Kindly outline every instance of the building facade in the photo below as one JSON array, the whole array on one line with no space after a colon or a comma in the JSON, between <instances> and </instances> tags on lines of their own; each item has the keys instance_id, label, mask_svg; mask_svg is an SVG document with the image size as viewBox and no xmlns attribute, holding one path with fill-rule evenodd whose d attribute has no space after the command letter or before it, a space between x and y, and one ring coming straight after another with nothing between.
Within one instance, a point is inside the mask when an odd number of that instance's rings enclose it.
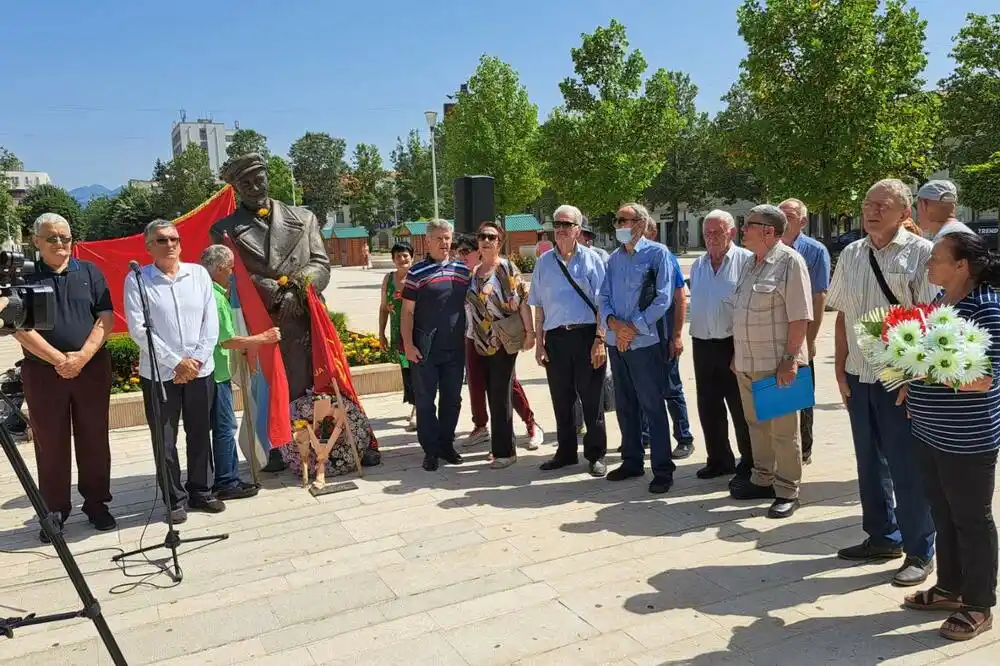
<instances>
[{"instance_id":1,"label":"building facade","mask_svg":"<svg viewBox=\"0 0 1000 666\"><path fill-rule=\"evenodd\" d=\"M40 185L51 184L51 180L47 172L36 171L7 171L0 172L7 182L7 187L13 198L15 203L20 204L26 196L29 189Z\"/></svg>"},{"instance_id":2,"label":"building facade","mask_svg":"<svg viewBox=\"0 0 1000 666\"><path fill-rule=\"evenodd\" d=\"M217 177L221 167L228 158L227 149L232 140L235 130L226 128L223 123L214 122L210 119L199 119L193 122L183 121L174 123L171 130L172 154L175 158L185 151L189 145L194 144L199 145L207 151L211 170Z\"/></svg>"}]
</instances>

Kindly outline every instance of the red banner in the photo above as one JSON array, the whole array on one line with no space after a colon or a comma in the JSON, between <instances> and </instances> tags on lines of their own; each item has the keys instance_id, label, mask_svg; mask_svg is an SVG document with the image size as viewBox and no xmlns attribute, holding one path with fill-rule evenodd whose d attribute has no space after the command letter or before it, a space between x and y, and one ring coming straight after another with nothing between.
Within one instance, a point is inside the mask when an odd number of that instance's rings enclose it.
<instances>
[{"instance_id":1,"label":"red banner","mask_svg":"<svg viewBox=\"0 0 1000 666\"><path fill-rule=\"evenodd\" d=\"M124 318L123 301L124 282L129 270L128 264L131 259L143 264L150 263L142 233L123 238L75 243L73 247L73 256L79 259L89 261L98 266L106 278L112 298L115 318L114 332L127 332L127 326ZM202 205L174 221L181 239L182 247L182 261L199 263L201 252L211 244L209 230L216 221L231 214L235 209L236 203L232 188L227 185Z\"/></svg>"}]
</instances>

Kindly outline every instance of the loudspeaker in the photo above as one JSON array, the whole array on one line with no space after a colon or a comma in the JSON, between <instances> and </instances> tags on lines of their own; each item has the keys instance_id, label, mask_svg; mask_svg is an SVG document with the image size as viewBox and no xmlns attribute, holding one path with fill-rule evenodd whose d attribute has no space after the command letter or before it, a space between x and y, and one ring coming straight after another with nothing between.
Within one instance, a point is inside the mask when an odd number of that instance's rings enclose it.
<instances>
[{"instance_id":1,"label":"loudspeaker","mask_svg":"<svg viewBox=\"0 0 1000 666\"><path fill-rule=\"evenodd\" d=\"M474 175L457 178L454 182L454 196L455 232L460 233L474 233L482 222L495 220L496 216L494 184L494 178L489 176Z\"/></svg>"}]
</instances>

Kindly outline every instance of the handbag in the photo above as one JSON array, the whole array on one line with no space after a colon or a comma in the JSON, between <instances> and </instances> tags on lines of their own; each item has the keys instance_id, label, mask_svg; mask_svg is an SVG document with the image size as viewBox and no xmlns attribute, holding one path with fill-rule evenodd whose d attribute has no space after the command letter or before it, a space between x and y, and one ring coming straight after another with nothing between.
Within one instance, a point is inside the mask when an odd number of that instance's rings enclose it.
<instances>
[{"instance_id":1,"label":"handbag","mask_svg":"<svg viewBox=\"0 0 1000 666\"><path fill-rule=\"evenodd\" d=\"M869 248L868 256L870 264L877 282L883 294L891 306L898 306L900 302L892 291L888 285L871 248Z\"/></svg>"},{"instance_id":2,"label":"handbag","mask_svg":"<svg viewBox=\"0 0 1000 666\"><path fill-rule=\"evenodd\" d=\"M503 319L494 320L490 323L505 350L509 354L516 354L523 349L525 338L525 329L519 313L516 312L509 316Z\"/></svg>"}]
</instances>

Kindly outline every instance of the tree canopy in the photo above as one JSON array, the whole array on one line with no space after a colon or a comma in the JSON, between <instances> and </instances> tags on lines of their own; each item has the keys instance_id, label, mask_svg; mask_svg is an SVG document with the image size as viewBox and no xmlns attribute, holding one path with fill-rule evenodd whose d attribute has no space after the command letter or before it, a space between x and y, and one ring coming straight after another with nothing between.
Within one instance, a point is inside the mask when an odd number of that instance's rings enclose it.
<instances>
[{"instance_id":1,"label":"tree canopy","mask_svg":"<svg viewBox=\"0 0 1000 666\"><path fill-rule=\"evenodd\" d=\"M334 137L327 133L308 132L293 143L289 151L296 181L302 187L303 203L310 208L317 217L321 225L325 223L327 214L345 201L341 178L347 171L347 166L344 160L346 146L343 139Z\"/></svg>"},{"instance_id":2,"label":"tree canopy","mask_svg":"<svg viewBox=\"0 0 1000 666\"><path fill-rule=\"evenodd\" d=\"M260 133L252 129L246 128L241 128L236 130L233 134L231 143L227 146L226 151L229 158L232 158L253 153L258 153L267 161L270 156L270 151L267 144L267 137Z\"/></svg>"},{"instance_id":3,"label":"tree canopy","mask_svg":"<svg viewBox=\"0 0 1000 666\"><path fill-rule=\"evenodd\" d=\"M198 144L190 144L183 153L159 168L154 167L154 172L159 171L156 213L168 219L173 219L199 206L213 195L220 188L209 165L208 152Z\"/></svg>"},{"instance_id":4,"label":"tree canopy","mask_svg":"<svg viewBox=\"0 0 1000 666\"><path fill-rule=\"evenodd\" d=\"M433 214L433 197L432 170L430 146L422 141L417 130L411 130L405 139L397 137L397 144L391 156L399 218L402 221L430 218Z\"/></svg>"},{"instance_id":5,"label":"tree canopy","mask_svg":"<svg viewBox=\"0 0 1000 666\"><path fill-rule=\"evenodd\" d=\"M83 219L81 206L72 195L64 189L52 184L43 184L30 189L24 199L15 210L18 215L24 237L28 237L32 234L34 221L44 213L55 213L60 215L68 221L74 234L82 238L87 238L87 232Z\"/></svg>"},{"instance_id":6,"label":"tree canopy","mask_svg":"<svg viewBox=\"0 0 1000 666\"><path fill-rule=\"evenodd\" d=\"M351 208L352 222L365 227L370 233L374 232L376 222L393 219L392 187L378 147L372 144L358 143L355 148L350 169L350 175L347 181L347 200Z\"/></svg>"}]
</instances>

